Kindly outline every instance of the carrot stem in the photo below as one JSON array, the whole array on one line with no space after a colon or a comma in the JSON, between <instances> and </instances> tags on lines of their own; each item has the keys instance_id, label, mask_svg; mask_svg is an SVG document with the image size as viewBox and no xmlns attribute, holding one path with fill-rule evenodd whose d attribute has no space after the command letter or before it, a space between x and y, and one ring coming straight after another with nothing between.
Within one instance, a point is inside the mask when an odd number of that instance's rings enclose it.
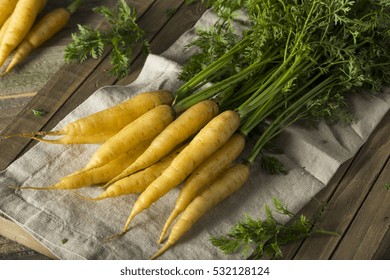
<instances>
[{"instance_id":1,"label":"carrot stem","mask_svg":"<svg viewBox=\"0 0 390 280\"><path fill-rule=\"evenodd\" d=\"M84 0L75 0L73 1L72 1L70 5L67 6L67 10L68 10L70 14L74 14L78 9L81 5L82 3L83 5Z\"/></svg>"}]
</instances>

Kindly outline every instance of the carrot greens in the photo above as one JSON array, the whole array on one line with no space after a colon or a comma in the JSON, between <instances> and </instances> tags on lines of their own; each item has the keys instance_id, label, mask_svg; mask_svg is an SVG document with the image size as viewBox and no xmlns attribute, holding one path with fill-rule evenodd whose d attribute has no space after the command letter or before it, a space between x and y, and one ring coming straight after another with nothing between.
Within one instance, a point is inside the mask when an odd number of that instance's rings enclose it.
<instances>
[{"instance_id":1,"label":"carrot greens","mask_svg":"<svg viewBox=\"0 0 390 280\"><path fill-rule=\"evenodd\" d=\"M272 173L287 173L282 164L274 157L267 156L264 152L271 141L287 127L299 120L315 125L324 120L331 123L343 121L350 122L354 120L345 97L356 92L367 94L374 94L390 84L390 1L368 0L252 0L248 1L236 0L209 0L219 18L211 30L197 30L198 37L187 47L196 47L200 52L191 58L184 67L181 76L183 83L177 91L173 105L175 111L180 112L197 103L206 99L214 99L219 105L221 111L230 110L237 112L240 118L239 133L253 140L254 144L245 159L249 165L260 159L263 168ZM260 258L265 254L272 257L281 257L281 246L314 233L329 233L322 230L312 230L314 224L303 216L287 225L278 224L267 207L267 220L262 222L251 219L240 223L225 237L213 238L212 243L227 253L241 251L248 252L249 248L253 249L252 258ZM235 35L234 26L242 13L247 15L248 20L242 34ZM278 201L276 207L278 212L284 209ZM286 210L281 212L292 217L292 213Z\"/></svg>"},{"instance_id":2,"label":"carrot greens","mask_svg":"<svg viewBox=\"0 0 390 280\"><path fill-rule=\"evenodd\" d=\"M191 44L200 49L200 54L190 59L184 67L181 78L190 77L176 92L174 107L178 112L202 100L212 98L218 102L222 111L228 109L237 111L241 119L240 131L247 137L260 124L267 122L266 128L258 138L254 149L248 160L252 163L260 153L263 146L278 134L287 126L298 120L304 119L314 124L324 119L333 122L342 120L351 121L351 114L345 101L345 94L354 91L378 91L390 82L389 59L389 37L390 17L388 11L390 5L388 1L363 0L357 1L334 0L270 1L236 1L217 0L212 2L219 19L212 29L198 31L198 38ZM239 38L233 35L233 21L236 15L242 8L248 16L248 25ZM202 87L209 82L213 83L207 87ZM222 34L216 36L216 30Z\"/></svg>"},{"instance_id":3,"label":"carrot greens","mask_svg":"<svg viewBox=\"0 0 390 280\"><path fill-rule=\"evenodd\" d=\"M338 233L317 228L317 223L323 212L324 208L316 215L309 219L303 215L297 216L293 213L278 199L273 198L274 211L269 206L265 206L266 215L266 219L262 220L256 220L248 216L233 227L228 234L211 238L211 243L221 249L224 253L229 254L240 251L244 257L252 259L260 259L264 257L268 257L274 259L283 258L282 246L295 241L317 234L337 235ZM283 224L275 218L275 213L292 218L287 224Z\"/></svg>"},{"instance_id":4,"label":"carrot greens","mask_svg":"<svg viewBox=\"0 0 390 280\"><path fill-rule=\"evenodd\" d=\"M91 57L96 59L101 57L106 49L111 48L110 57L110 61L112 68L107 72L111 75L121 78L129 74L131 61L133 54L133 47L138 43L142 45L145 52L149 52L149 47L148 43L144 37L144 31L138 25L136 21L137 17L136 10L129 6L125 0L119 0L117 9L111 9L105 6L96 7L93 11L103 16L108 27L103 30L95 29L89 26L78 25L79 32L71 34L73 41L66 47L64 57L66 62L82 62Z\"/></svg>"}]
</instances>

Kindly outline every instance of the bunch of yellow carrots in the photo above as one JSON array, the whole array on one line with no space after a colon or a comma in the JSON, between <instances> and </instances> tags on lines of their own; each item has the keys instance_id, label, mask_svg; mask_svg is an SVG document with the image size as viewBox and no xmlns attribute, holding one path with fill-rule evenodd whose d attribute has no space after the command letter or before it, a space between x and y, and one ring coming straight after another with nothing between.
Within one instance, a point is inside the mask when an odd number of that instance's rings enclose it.
<instances>
[{"instance_id":1,"label":"bunch of yellow carrots","mask_svg":"<svg viewBox=\"0 0 390 280\"><path fill-rule=\"evenodd\" d=\"M25 59L32 51L40 46L52 37L58 32L64 28L68 21L72 13L76 11L81 3L81 0L75 0L66 8L58 8L49 12L45 15L36 23L38 15L47 4L47 0L0 0L0 68L13 51L14 53L10 62L2 74L3 75L11 71L14 67Z\"/></svg>"},{"instance_id":2,"label":"bunch of yellow carrots","mask_svg":"<svg viewBox=\"0 0 390 280\"><path fill-rule=\"evenodd\" d=\"M144 92L117 105L70 123L58 131L44 132L35 132L16 135L55 144L102 143L82 169L62 178L54 185L43 188L25 186L19 189L61 190L72 189L101 184L107 188L96 198L81 197L91 200L99 200L129 194L139 194L122 232L112 238L121 236L129 230L129 225L134 217L157 201L171 190L182 185L176 204L163 229L158 243L162 242L172 222L181 214L171 231L165 245L151 258L156 258L175 243L202 216L212 207L242 187L249 176L249 165L235 162L245 147L245 139L238 131L241 120L235 111L228 111L219 112L219 106L212 100L205 100L194 105L179 114L172 108L173 95L168 91L161 90L153 92ZM42 138L45 136L60 137L54 140Z\"/></svg>"}]
</instances>

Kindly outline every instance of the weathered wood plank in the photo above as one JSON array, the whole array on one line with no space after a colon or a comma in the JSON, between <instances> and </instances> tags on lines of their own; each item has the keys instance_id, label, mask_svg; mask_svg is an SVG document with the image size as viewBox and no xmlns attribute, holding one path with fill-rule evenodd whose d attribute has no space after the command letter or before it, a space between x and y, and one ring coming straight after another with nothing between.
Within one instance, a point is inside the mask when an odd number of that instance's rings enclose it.
<instances>
[{"instance_id":1,"label":"weathered wood plank","mask_svg":"<svg viewBox=\"0 0 390 280\"><path fill-rule=\"evenodd\" d=\"M79 9L70 19L68 23L63 29L47 42L34 51L21 63L14 68L11 72L6 75L1 77L0 82L0 132L13 121L13 120L24 107L33 97L33 95L21 97L19 95L34 92L38 92L60 67L64 65L63 52L66 46L71 40L71 33L77 30L77 24L87 24L96 27L101 20L99 16L90 9L102 1L93 0L89 1L85 1ZM38 19L53 9L67 6L71 0L61 0L59 1L48 1L45 9L38 15ZM11 56L0 69L1 72L8 64L11 58ZM113 5L115 1L110 1L109 4Z\"/></svg>"},{"instance_id":2,"label":"weathered wood plank","mask_svg":"<svg viewBox=\"0 0 390 280\"><path fill-rule=\"evenodd\" d=\"M162 30L158 33L151 43L151 52L156 54L160 54L169 48L182 34L193 26L203 13L206 9L205 5L199 3L195 4L186 4L182 5L178 8L176 12L169 20ZM129 75L122 79L116 82L116 84L121 85L127 85L133 82L138 76L142 69L145 59L140 58L135 61L132 66L133 70ZM175 8L172 4L170 7Z\"/></svg>"},{"instance_id":3,"label":"weathered wood plank","mask_svg":"<svg viewBox=\"0 0 390 280\"><path fill-rule=\"evenodd\" d=\"M361 259L382 258L382 253L377 254L378 250L383 247L382 244L387 245L386 236L390 230L390 191L385 189L385 184L390 182L390 160L389 160L381 173L372 190L367 197L352 223L348 229L333 255L332 254L332 259ZM390 148L387 152L389 157Z\"/></svg>"},{"instance_id":4,"label":"weathered wood plank","mask_svg":"<svg viewBox=\"0 0 390 280\"><path fill-rule=\"evenodd\" d=\"M336 173L332 178L326 187L323 189L296 214L297 216L304 215L308 218L311 218L317 214L322 210L323 205L328 202L343 179L346 173L350 167L353 160L352 158L346 162L342 164ZM293 259L302 245L305 240L301 240L293 243L286 246L282 249L283 255L285 259ZM328 211L326 207L321 215L325 217Z\"/></svg>"},{"instance_id":5,"label":"weathered wood plank","mask_svg":"<svg viewBox=\"0 0 390 280\"><path fill-rule=\"evenodd\" d=\"M340 236L314 236L305 240L295 256L295 259L330 259L332 255L343 238L351 223L367 197L388 159L390 148L390 143L389 139L390 131L390 126L388 124L390 120L390 111L382 120L380 124L355 157L345 176L329 200L326 214L318 225L322 228L338 232ZM368 220L372 217L366 217Z\"/></svg>"}]
</instances>

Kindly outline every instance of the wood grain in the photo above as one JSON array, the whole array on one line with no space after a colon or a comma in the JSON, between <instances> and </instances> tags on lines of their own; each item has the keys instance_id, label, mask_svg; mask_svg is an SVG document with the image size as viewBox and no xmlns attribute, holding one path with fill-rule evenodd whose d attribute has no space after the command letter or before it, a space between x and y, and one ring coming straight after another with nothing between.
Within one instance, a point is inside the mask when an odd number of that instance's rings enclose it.
<instances>
[{"instance_id":1,"label":"wood grain","mask_svg":"<svg viewBox=\"0 0 390 280\"><path fill-rule=\"evenodd\" d=\"M390 182L390 160L388 160L379 177L352 222L332 256L332 259L363 259L382 258L381 247L386 248L389 242L386 238L390 231L390 192L384 187L386 183ZM387 243L382 246L382 242Z\"/></svg>"},{"instance_id":2,"label":"wood grain","mask_svg":"<svg viewBox=\"0 0 390 280\"><path fill-rule=\"evenodd\" d=\"M390 127L388 124L390 120L390 111L383 119L380 124L355 157L352 163L328 201L328 205L326 214L318 227L338 232L340 236L315 236L305 240L294 258L297 259L330 259L340 243L358 212L371 191L374 185L389 159L390 143L388 136L390 135ZM374 253L365 257L369 259L374 258ZM359 249L355 247L349 249L354 251ZM368 220L372 217L364 217ZM388 199L386 203L390 203Z\"/></svg>"}]
</instances>

